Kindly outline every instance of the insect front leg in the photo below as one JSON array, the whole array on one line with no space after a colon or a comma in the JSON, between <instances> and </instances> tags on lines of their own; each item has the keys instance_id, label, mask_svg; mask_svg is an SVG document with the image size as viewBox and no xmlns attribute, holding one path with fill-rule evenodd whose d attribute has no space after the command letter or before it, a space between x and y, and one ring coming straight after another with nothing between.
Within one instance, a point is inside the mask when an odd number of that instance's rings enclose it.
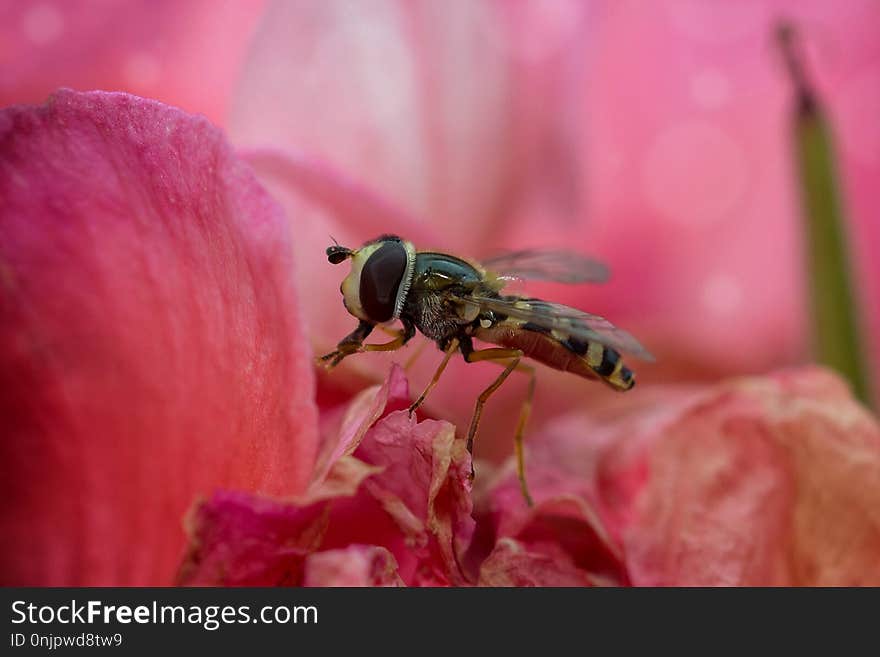
<instances>
[{"instance_id":1,"label":"insect front leg","mask_svg":"<svg viewBox=\"0 0 880 657\"><path fill-rule=\"evenodd\" d=\"M320 357L317 360L319 364L323 364L328 370L333 368L337 365L346 357L362 350L363 342L373 330L374 324L361 319L357 328L348 335L338 342L336 350Z\"/></svg>"},{"instance_id":2,"label":"insect front leg","mask_svg":"<svg viewBox=\"0 0 880 657\"><path fill-rule=\"evenodd\" d=\"M396 337L389 342L376 344L363 344L376 325L369 322L362 320L354 331L339 342L336 350L318 358L318 362L324 365L327 369L331 369L337 365L346 357L353 354L368 351L392 351L398 349L407 343L415 334L415 328L409 320L401 319L403 330L393 332Z\"/></svg>"},{"instance_id":3,"label":"insect front leg","mask_svg":"<svg viewBox=\"0 0 880 657\"><path fill-rule=\"evenodd\" d=\"M403 326L403 330L390 330L384 327L380 327L385 332L395 336L393 340L385 343L375 344L367 344L361 345L361 351L393 351L398 349L405 345L415 334L415 328L413 324L405 318L400 319Z\"/></svg>"}]
</instances>

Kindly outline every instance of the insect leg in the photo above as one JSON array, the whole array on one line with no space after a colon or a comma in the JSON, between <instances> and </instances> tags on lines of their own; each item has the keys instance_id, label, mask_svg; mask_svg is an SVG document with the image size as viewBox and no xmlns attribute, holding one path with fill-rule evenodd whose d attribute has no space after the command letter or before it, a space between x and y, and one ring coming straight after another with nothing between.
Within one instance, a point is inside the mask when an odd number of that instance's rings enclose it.
<instances>
[{"instance_id":1,"label":"insect leg","mask_svg":"<svg viewBox=\"0 0 880 657\"><path fill-rule=\"evenodd\" d=\"M408 409L410 416L421 406L427 396L437 383L449 362L452 356L459 349L459 340L453 337L446 348L444 356L433 377L424 390L414 403Z\"/></svg>"},{"instance_id":2,"label":"insect leg","mask_svg":"<svg viewBox=\"0 0 880 657\"><path fill-rule=\"evenodd\" d=\"M361 344L359 351L393 351L402 347L406 341L405 335L403 331L396 331L397 337L390 341L385 343L375 344Z\"/></svg>"},{"instance_id":3,"label":"insect leg","mask_svg":"<svg viewBox=\"0 0 880 657\"><path fill-rule=\"evenodd\" d=\"M339 342L336 350L318 358L317 362L329 370L336 366L346 357L355 353L370 351L392 351L398 349L404 345L415 335L415 329L411 322L402 320L403 330L392 330L382 327L382 331L389 332L396 336L394 340L379 344L367 344L363 343L376 325L369 322L362 320L354 331Z\"/></svg>"},{"instance_id":4,"label":"insect leg","mask_svg":"<svg viewBox=\"0 0 880 657\"><path fill-rule=\"evenodd\" d=\"M514 358L494 383L482 393L477 403L468 436L468 449L472 453L473 443L482 411L482 406L488 398L501 384L514 369L529 375L529 381L526 398L521 409L514 437L514 442L517 465L517 474L523 496L529 506L533 506L533 501L529 492L525 475L525 461L523 440L525 427L530 416L536 385L535 367L519 362L523 352L517 350L498 348L490 348L468 353L465 358L469 362L476 362L486 360L502 365L499 361L508 358Z\"/></svg>"},{"instance_id":5,"label":"insect leg","mask_svg":"<svg viewBox=\"0 0 880 657\"><path fill-rule=\"evenodd\" d=\"M494 361L508 359L512 359L497 379L480 394L476 403L468 432L467 445L468 452L472 454L474 440L478 427L484 404L492 394L496 391L518 364L523 352L517 349L493 348L488 348L482 350L469 352L465 356L466 361L470 363L488 360Z\"/></svg>"},{"instance_id":6,"label":"insect leg","mask_svg":"<svg viewBox=\"0 0 880 657\"><path fill-rule=\"evenodd\" d=\"M395 330L382 327L382 330L391 335L397 336L389 342L378 344L362 344L359 351L393 351L398 349L405 345L415 334L415 328L408 320L401 320L403 326L403 330Z\"/></svg>"},{"instance_id":7,"label":"insect leg","mask_svg":"<svg viewBox=\"0 0 880 657\"><path fill-rule=\"evenodd\" d=\"M536 384L536 380L535 369L531 366L519 364L518 370L528 373L529 377L529 381L526 398L521 408L520 415L514 437L515 450L517 462L517 473L521 488L522 493L528 506L532 506L533 502L527 486L525 472L525 462L523 438L526 424L530 416L532 407Z\"/></svg>"},{"instance_id":8,"label":"insect leg","mask_svg":"<svg viewBox=\"0 0 880 657\"><path fill-rule=\"evenodd\" d=\"M317 358L317 363L322 365L328 370L333 368L346 357L361 350L363 341L368 337L374 327L373 323L361 320L357 328L348 335L338 342L336 350Z\"/></svg>"}]
</instances>

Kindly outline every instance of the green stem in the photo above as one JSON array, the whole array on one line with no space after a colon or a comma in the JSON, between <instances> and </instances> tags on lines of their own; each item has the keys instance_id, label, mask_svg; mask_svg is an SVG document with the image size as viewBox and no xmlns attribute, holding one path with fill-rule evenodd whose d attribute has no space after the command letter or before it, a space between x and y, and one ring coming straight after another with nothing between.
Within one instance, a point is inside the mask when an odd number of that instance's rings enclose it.
<instances>
[{"instance_id":1,"label":"green stem","mask_svg":"<svg viewBox=\"0 0 880 657\"><path fill-rule=\"evenodd\" d=\"M858 303L851 270L845 223L836 172L834 147L830 128L804 72L794 33L790 27L782 27L779 33L780 43L797 96L795 119L795 146L803 213L806 225L809 280L814 347L817 361L838 371L850 381L856 396L868 404L870 397L870 385L860 337Z\"/></svg>"}]
</instances>

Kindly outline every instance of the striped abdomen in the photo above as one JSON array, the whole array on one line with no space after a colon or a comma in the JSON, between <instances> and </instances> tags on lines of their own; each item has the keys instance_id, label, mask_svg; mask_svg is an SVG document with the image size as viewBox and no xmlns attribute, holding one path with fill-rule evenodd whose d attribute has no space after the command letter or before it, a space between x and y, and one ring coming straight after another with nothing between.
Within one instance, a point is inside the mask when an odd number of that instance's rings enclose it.
<instances>
[{"instance_id":1,"label":"striped abdomen","mask_svg":"<svg viewBox=\"0 0 880 657\"><path fill-rule=\"evenodd\" d=\"M635 384L634 373L623 364L623 360L618 352L597 342L581 340L570 336L557 329L552 330L530 323L507 318L486 328L478 327L473 335L480 340L508 348L521 350L525 356L555 369L576 374L585 378L600 379L616 390L623 391L631 389Z\"/></svg>"}]
</instances>

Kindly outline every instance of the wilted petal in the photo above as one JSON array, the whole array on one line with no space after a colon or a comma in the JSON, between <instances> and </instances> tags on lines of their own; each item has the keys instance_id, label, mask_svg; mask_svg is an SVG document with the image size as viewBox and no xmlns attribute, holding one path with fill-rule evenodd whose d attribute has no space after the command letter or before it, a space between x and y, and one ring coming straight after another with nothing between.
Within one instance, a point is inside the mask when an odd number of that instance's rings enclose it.
<instances>
[{"instance_id":1,"label":"wilted petal","mask_svg":"<svg viewBox=\"0 0 880 657\"><path fill-rule=\"evenodd\" d=\"M393 556L387 549L377 546L354 545L344 549L330 550L310 555L305 559L303 585L317 587L404 586L403 582L397 573L397 565Z\"/></svg>"},{"instance_id":2,"label":"wilted petal","mask_svg":"<svg viewBox=\"0 0 880 657\"><path fill-rule=\"evenodd\" d=\"M478 585L492 587L544 587L591 586L591 580L587 575L569 562L535 552L530 552L522 543L510 538L501 538L493 551L481 566Z\"/></svg>"},{"instance_id":3,"label":"wilted petal","mask_svg":"<svg viewBox=\"0 0 880 657\"><path fill-rule=\"evenodd\" d=\"M322 486L328 472L339 459L354 452L360 444L369 428L379 419L391 412L407 408L410 403L408 382L402 369L398 366L393 366L390 370L387 378L381 386L373 386L364 390L351 401L342 418L340 428L332 440L324 440L321 445L312 479L313 486Z\"/></svg>"},{"instance_id":4,"label":"wilted petal","mask_svg":"<svg viewBox=\"0 0 880 657\"><path fill-rule=\"evenodd\" d=\"M628 577L637 585L836 585L877 583L880 579L880 434L877 421L855 402L841 379L824 370L808 368L762 377L730 381L710 387L650 391L651 403L599 417L575 416L560 420L532 442L528 457L537 493L551 480L555 491L565 486L592 502L614 542L622 544Z\"/></svg>"},{"instance_id":5,"label":"wilted petal","mask_svg":"<svg viewBox=\"0 0 880 657\"><path fill-rule=\"evenodd\" d=\"M565 566L567 570L578 570L578 579L595 584L627 584L629 580L625 569L623 552L619 544L613 540L592 503L593 496L588 493L583 479L559 468L551 468L538 462L529 466L530 490L537 503L532 507L526 507L517 478L510 473L489 489L489 497L481 506L485 507L479 517L480 522L489 523L500 544L506 538L514 538L531 555L525 563L530 563L539 555Z\"/></svg>"},{"instance_id":6,"label":"wilted petal","mask_svg":"<svg viewBox=\"0 0 880 657\"><path fill-rule=\"evenodd\" d=\"M239 492L217 492L208 500L198 503L192 510L187 522L189 544L178 574L178 583L186 585L220 585L253 586L302 585L304 559L322 546L329 525L333 503L356 495L364 480L382 470L350 456L343 456L335 462L322 480L312 485L306 494L287 501Z\"/></svg>"},{"instance_id":7,"label":"wilted petal","mask_svg":"<svg viewBox=\"0 0 880 657\"><path fill-rule=\"evenodd\" d=\"M470 458L463 438L456 438L454 427L446 422L426 420L416 424L405 411L398 411L381 420L365 439L356 455L371 464L384 466L384 470L366 482L365 488L395 521L418 557L422 569L432 577L446 578L453 584L463 583L467 578L460 565L459 558L470 542L473 532L470 492Z\"/></svg>"},{"instance_id":8,"label":"wilted petal","mask_svg":"<svg viewBox=\"0 0 880 657\"><path fill-rule=\"evenodd\" d=\"M629 568L635 584L733 585L880 585L880 425L851 396L841 380L825 371L809 369L761 379L748 379L712 389L695 405L680 409L679 417L662 433L644 456L650 476L636 500L632 524L623 532Z\"/></svg>"},{"instance_id":9,"label":"wilted petal","mask_svg":"<svg viewBox=\"0 0 880 657\"><path fill-rule=\"evenodd\" d=\"M292 282L290 225L210 123L163 105L124 94L61 92L41 108L15 107L0 112L0 351L0 414L4 419L2 494L3 582L25 584L170 584L184 543L181 519L195 497L222 486L274 494L294 494L305 490L314 461L317 437L311 359L302 334Z\"/></svg>"},{"instance_id":10,"label":"wilted petal","mask_svg":"<svg viewBox=\"0 0 880 657\"><path fill-rule=\"evenodd\" d=\"M351 456L343 456L333 464L322 480L312 484L306 494L295 498L295 502L300 506L323 500L353 496L366 478L380 471L381 467L371 466Z\"/></svg>"},{"instance_id":11,"label":"wilted petal","mask_svg":"<svg viewBox=\"0 0 880 657\"><path fill-rule=\"evenodd\" d=\"M209 500L197 506L188 522L191 539L187 555L180 569L177 582L187 585L265 586L298 585L302 580L302 566L305 556L320 546L327 525L328 504L322 501L303 507L247 494L230 492L216 494Z\"/></svg>"},{"instance_id":12,"label":"wilted petal","mask_svg":"<svg viewBox=\"0 0 880 657\"><path fill-rule=\"evenodd\" d=\"M385 412L401 401L400 392L406 389L406 381L397 367L381 389L370 390L376 401L356 400L351 415L358 427L369 427L354 455L342 455L332 462L326 477L313 483L306 495L284 501L230 493L218 494L194 509L189 550L181 570L182 584L302 584L304 558L317 553L333 552L314 561L318 580L331 575L326 569L337 569L346 551L353 546L386 548L395 562L379 559L385 566L383 581L396 572L408 584L461 584L468 579L459 564L459 556L470 541L473 529L469 491L469 460L463 439L454 437L454 428L446 422L428 421L417 423L404 411ZM381 553L358 554L358 560ZM345 430L342 437L358 434ZM365 570L351 566L364 577ZM348 571L337 576L353 577ZM339 445L351 445L344 438Z\"/></svg>"}]
</instances>

